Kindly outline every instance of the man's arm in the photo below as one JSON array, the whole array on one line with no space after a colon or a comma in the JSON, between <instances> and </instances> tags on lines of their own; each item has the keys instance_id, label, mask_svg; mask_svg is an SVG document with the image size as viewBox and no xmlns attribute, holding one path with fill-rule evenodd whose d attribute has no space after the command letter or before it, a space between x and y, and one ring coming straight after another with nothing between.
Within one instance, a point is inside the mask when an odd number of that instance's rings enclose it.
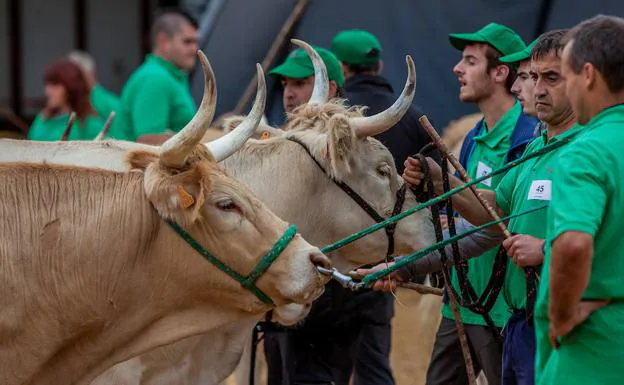
<instances>
[{"instance_id":1,"label":"man's arm","mask_svg":"<svg viewBox=\"0 0 624 385\"><path fill-rule=\"evenodd\" d=\"M591 269L593 249L593 238L591 234L575 231L569 231L562 234L553 241L552 245L550 273L549 308L549 317L554 331L557 336L566 335L574 326L582 296L589 283Z\"/></svg>"},{"instance_id":2,"label":"man's arm","mask_svg":"<svg viewBox=\"0 0 624 385\"><path fill-rule=\"evenodd\" d=\"M453 207L465 218L471 223L477 225L481 225L492 220L487 210L481 205L479 201L470 189L465 189L452 196ZM405 169L403 177L407 183L413 186L417 186L424 183L424 175L422 167L419 160L409 157L405 163ZM427 159L430 172L436 194L443 194L442 171L439 165L428 157ZM496 195L495 191L478 189L484 199L501 215L502 211L498 207L496 201ZM461 180L449 173L449 182L451 189L464 184ZM500 232L499 226L493 226L488 229L492 231Z\"/></svg>"}]
</instances>

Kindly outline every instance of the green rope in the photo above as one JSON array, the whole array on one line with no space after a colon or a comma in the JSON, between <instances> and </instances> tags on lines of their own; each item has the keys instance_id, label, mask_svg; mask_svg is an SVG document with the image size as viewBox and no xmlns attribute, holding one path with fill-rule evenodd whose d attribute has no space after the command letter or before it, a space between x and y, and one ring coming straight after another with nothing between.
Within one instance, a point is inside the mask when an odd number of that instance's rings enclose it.
<instances>
[{"instance_id":1,"label":"green rope","mask_svg":"<svg viewBox=\"0 0 624 385\"><path fill-rule=\"evenodd\" d=\"M297 230L295 225L291 225L280 239L274 244L272 248L260 261L248 276L243 276L232 269L221 261L202 246L188 233L176 223L170 220L165 221L173 228L175 232L209 262L241 284L244 287L249 290L263 302L269 304L274 305L270 297L254 284L257 280L270 266L286 247L296 234Z\"/></svg>"},{"instance_id":2,"label":"green rope","mask_svg":"<svg viewBox=\"0 0 624 385\"><path fill-rule=\"evenodd\" d=\"M535 152L507 163L506 165L488 174L469 182L456 187L430 200L380 222L326 246L321 249L324 254L341 248L361 238L387 226L419 211L433 205L445 200L455 194L471 186L479 183L494 176L502 173L530 159L540 156L556 149L569 142L568 138L547 146Z\"/></svg>"},{"instance_id":3,"label":"green rope","mask_svg":"<svg viewBox=\"0 0 624 385\"><path fill-rule=\"evenodd\" d=\"M519 213L511 215L489 222L447 239L436 243L426 248L402 258L389 267L364 277L361 282L364 286L369 287L375 281L395 271L408 264L444 247L449 244L457 241L465 237L501 222L547 208L548 204L539 207L523 211Z\"/></svg>"}]
</instances>

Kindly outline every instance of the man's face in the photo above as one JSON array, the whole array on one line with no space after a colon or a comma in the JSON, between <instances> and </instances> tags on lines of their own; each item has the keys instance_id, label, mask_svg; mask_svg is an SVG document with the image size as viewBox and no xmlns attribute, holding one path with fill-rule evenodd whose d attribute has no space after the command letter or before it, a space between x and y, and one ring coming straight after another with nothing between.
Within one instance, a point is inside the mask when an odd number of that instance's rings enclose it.
<instances>
[{"instance_id":1,"label":"man's face","mask_svg":"<svg viewBox=\"0 0 624 385\"><path fill-rule=\"evenodd\" d=\"M198 47L198 32L190 23L184 23L176 33L171 38L167 39L166 48L168 58L173 64L182 69L189 72L194 68L195 64Z\"/></svg>"},{"instance_id":2,"label":"man's face","mask_svg":"<svg viewBox=\"0 0 624 385\"><path fill-rule=\"evenodd\" d=\"M512 93L517 97L523 108L524 114L531 116L536 116L534 96L534 83L530 75L530 68L531 64L530 60L525 60L520 63L517 72L517 77L511 89Z\"/></svg>"},{"instance_id":3,"label":"man's face","mask_svg":"<svg viewBox=\"0 0 624 385\"><path fill-rule=\"evenodd\" d=\"M531 77L535 83L534 90L535 106L538 118L550 125L557 125L569 118L572 113L570 103L566 95L566 79L562 73L561 60L554 52L539 59L531 61Z\"/></svg>"},{"instance_id":4,"label":"man's face","mask_svg":"<svg viewBox=\"0 0 624 385\"><path fill-rule=\"evenodd\" d=\"M462 102L468 102L477 103L493 94L495 82L487 70L487 62L486 53L487 45L483 44L472 44L465 47L462 53L462 58L456 65L453 70L457 77L460 83L460 90L459 97Z\"/></svg>"},{"instance_id":5,"label":"man's face","mask_svg":"<svg viewBox=\"0 0 624 385\"><path fill-rule=\"evenodd\" d=\"M285 112L291 112L299 106L308 102L312 95L314 88L314 84L315 76L310 76L306 78L293 78L281 77L281 83L283 87L283 104ZM331 80L329 83L329 93L328 98L331 99L337 96L337 86L335 81Z\"/></svg>"},{"instance_id":6,"label":"man's face","mask_svg":"<svg viewBox=\"0 0 624 385\"><path fill-rule=\"evenodd\" d=\"M570 53L573 41L566 45L562 53L562 74L565 78L565 93L569 101L570 105L576 116L578 122L583 125L589 121L589 115L586 106L586 88L582 85L580 73L576 75L570 66Z\"/></svg>"},{"instance_id":7,"label":"man's face","mask_svg":"<svg viewBox=\"0 0 624 385\"><path fill-rule=\"evenodd\" d=\"M310 98L312 94L314 86L314 76L310 76L306 78L292 78L282 77L281 82L283 89L283 105L286 112L292 112L297 107L307 102Z\"/></svg>"}]
</instances>

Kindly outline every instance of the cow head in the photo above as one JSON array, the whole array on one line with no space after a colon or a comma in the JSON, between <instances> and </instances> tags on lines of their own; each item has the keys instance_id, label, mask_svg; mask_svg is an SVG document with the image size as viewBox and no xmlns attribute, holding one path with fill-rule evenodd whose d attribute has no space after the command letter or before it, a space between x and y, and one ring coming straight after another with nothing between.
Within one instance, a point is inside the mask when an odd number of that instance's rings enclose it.
<instances>
[{"instance_id":1,"label":"cow head","mask_svg":"<svg viewBox=\"0 0 624 385\"><path fill-rule=\"evenodd\" d=\"M214 81L205 81L204 97L196 115L182 130L161 146L159 155L151 151L137 150L128 152L127 161L131 171L143 172L146 196L163 219L172 221L178 225L205 249L209 251L238 274L247 275L282 236L289 226L256 198L249 188L228 175L216 162L225 159L241 147L260 121L264 107L266 91L263 74L258 66L259 84L257 98L251 113L237 129L218 139L204 145L200 143L213 117L216 101ZM294 303L302 305L298 314L292 314L292 323L305 316L309 304L322 293L326 279L322 278L314 265L328 265L329 261L317 248L312 246L297 234L255 284L278 306ZM214 290L206 290L206 295L214 296L215 285L223 305L254 313L261 313L270 307L224 272L215 273L216 268L205 260L181 237L176 235L168 247L175 247L174 254L182 252L187 263L179 276L185 277L184 285L191 285L199 290L208 284ZM207 79L213 79L211 67L204 55L199 54ZM206 284L207 273L216 278Z\"/></svg>"},{"instance_id":2,"label":"cow head","mask_svg":"<svg viewBox=\"0 0 624 385\"><path fill-rule=\"evenodd\" d=\"M280 196L280 206L288 206L286 196L297 194L306 198L299 200L300 207L290 206L291 212L297 210L305 213L305 218L297 222L307 238L318 244L338 240L373 224L373 220L359 204L336 185L332 180L346 184L367 202L381 217L389 217L394 209L398 191L404 183L396 170L393 158L388 149L372 136L388 130L398 122L409 108L415 91L416 74L413 61L407 56L408 76L403 92L395 103L385 111L370 117L363 116L364 108L355 106L347 108L342 100L326 101L327 76L322 60L310 46L300 41L294 41L308 52L315 67L315 88L320 82L320 91L315 90L310 101L289 114L286 124L280 129L262 127L258 131L270 133L268 140L252 141L238 156L263 153L265 157L279 157L279 164L291 171L284 171L281 179L271 184L274 195ZM388 242L385 232L381 230L349 245L332 255L332 261L338 269L345 270L356 266L380 261L386 254ZM434 232L428 211L423 211L399 221L394 234L395 247L394 254L401 255L420 249L434 240ZM416 205L415 196L407 190L403 210ZM287 139L294 138L306 146L310 154L298 144ZM288 193L279 187L278 183L288 184ZM313 162L312 157L321 164L327 175ZM264 198L260 188L253 185L254 191ZM266 159L265 164L273 164L272 160ZM295 192L299 185L305 186ZM282 171L276 167L273 172Z\"/></svg>"}]
</instances>

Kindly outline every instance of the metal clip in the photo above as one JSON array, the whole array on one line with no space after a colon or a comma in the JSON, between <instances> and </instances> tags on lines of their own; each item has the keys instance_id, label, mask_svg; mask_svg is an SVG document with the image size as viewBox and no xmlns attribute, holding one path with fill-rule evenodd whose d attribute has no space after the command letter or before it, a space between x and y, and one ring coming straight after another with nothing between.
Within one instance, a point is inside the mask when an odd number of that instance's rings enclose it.
<instances>
[{"instance_id":1,"label":"metal clip","mask_svg":"<svg viewBox=\"0 0 624 385\"><path fill-rule=\"evenodd\" d=\"M352 277L341 273L334 268L330 269L322 268L324 267L317 266L318 271L322 274L330 277L338 282L342 287L350 289L356 291L364 286L361 282L355 282Z\"/></svg>"}]
</instances>

